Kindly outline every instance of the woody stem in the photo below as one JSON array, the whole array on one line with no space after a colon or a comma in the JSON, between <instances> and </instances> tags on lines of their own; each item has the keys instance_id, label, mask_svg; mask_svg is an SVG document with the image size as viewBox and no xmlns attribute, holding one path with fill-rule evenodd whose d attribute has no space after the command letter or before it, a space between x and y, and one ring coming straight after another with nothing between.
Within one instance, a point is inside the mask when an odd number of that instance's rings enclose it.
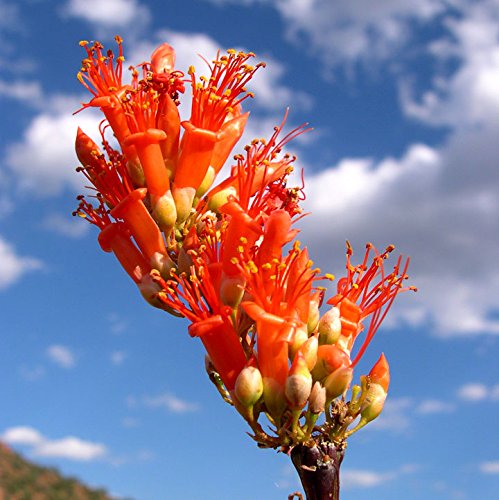
<instances>
[{"instance_id":1,"label":"woody stem","mask_svg":"<svg viewBox=\"0 0 499 500\"><path fill-rule=\"evenodd\" d=\"M301 482L305 492L307 500L339 500L340 482L339 473L345 450L337 447L332 442L321 442L315 444L311 447L301 444L294 447L291 452L291 459L300 477Z\"/></svg>"}]
</instances>

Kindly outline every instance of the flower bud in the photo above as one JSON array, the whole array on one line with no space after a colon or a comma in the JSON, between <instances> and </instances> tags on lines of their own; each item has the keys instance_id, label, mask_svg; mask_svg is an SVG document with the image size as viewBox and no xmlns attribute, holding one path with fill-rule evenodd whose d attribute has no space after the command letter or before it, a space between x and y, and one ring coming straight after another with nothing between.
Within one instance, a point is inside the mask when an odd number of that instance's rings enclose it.
<instances>
[{"instance_id":1,"label":"flower bud","mask_svg":"<svg viewBox=\"0 0 499 500\"><path fill-rule=\"evenodd\" d=\"M319 414L323 412L325 408L326 402L326 388L321 385L320 382L316 381L313 386L309 398L309 410L314 414Z\"/></svg>"},{"instance_id":2,"label":"flower bud","mask_svg":"<svg viewBox=\"0 0 499 500\"><path fill-rule=\"evenodd\" d=\"M235 394L239 402L246 407L250 407L257 403L263 393L263 380L259 369L253 366L247 366L242 369L237 378L235 384Z\"/></svg>"},{"instance_id":3,"label":"flower bud","mask_svg":"<svg viewBox=\"0 0 499 500\"><path fill-rule=\"evenodd\" d=\"M151 56L151 68L153 72L159 73L166 72L170 73L174 70L175 60L175 51L168 43L164 43L157 47L154 51Z\"/></svg>"},{"instance_id":4,"label":"flower bud","mask_svg":"<svg viewBox=\"0 0 499 500\"><path fill-rule=\"evenodd\" d=\"M164 308L164 304L159 300L157 295L161 291L161 287L157 283L153 281L152 277L148 273L142 277L141 281L137 285L142 296L148 303L154 307L162 309Z\"/></svg>"},{"instance_id":5,"label":"flower bud","mask_svg":"<svg viewBox=\"0 0 499 500\"><path fill-rule=\"evenodd\" d=\"M336 345L319 345L317 352L317 357L318 357L316 365L313 370L313 374L314 380L321 380L328 375L337 369L342 366L350 366L350 359L347 353L346 353Z\"/></svg>"},{"instance_id":6,"label":"flower bud","mask_svg":"<svg viewBox=\"0 0 499 500\"><path fill-rule=\"evenodd\" d=\"M310 395L312 387L312 377L307 367L307 364L302 353L298 352L295 357L285 384L285 395L289 403L292 408L302 408L306 403Z\"/></svg>"},{"instance_id":7,"label":"flower bud","mask_svg":"<svg viewBox=\"0 0 499 500\"><path fill-rule=\"evenodd\" d=\"M390 381L390 375L389 366L386 358L382 352L380 357L371 370L369 374L369 378L372 383L379 383L387 393Z\"/></svg>"},{"instance_id":8,"label":"flower bud","mask_svg":"<svg viewBox=\"0 0 499 500\"><path fill-rule=\"evenodd\" d=\"M176 206L172 196L171 191L167 191L165 194L153 200L152 215L161 230L167 235L169 234L175 223L177 216Z\"/></svg>"},{"instance_id":9,"label":"flower bud","mask_svg":"<svg viewBox=\"0 0 499 500\"><path fill-rule=\"evenodd\" d=\"M340 311L338 307L333 307L323 315L320 319L318 327L319 333L319 342L321 345L326 344L335 344L338 340L341 334L341 328Z\"/></svg>"},{"instance_id":10,"label":"flower bud","mask_svg":"<svg viewBox=\"0 0 499 500\"><path fill-rule=\"evenodd\" d=\"M244 286L245 282L243 277L239 276L229 277L223 276L221 281L220 290L220 297L223 303L233 308L237 306L240 302L243 296L244 292Z\"/></svg>"},{"instance_id":11,"label":"flower bud","mask_svg":"<svg viewBox=\"0 0 499 500\"><path fill-rule=\"evenodd\" d=\"M320 319L319 300L313 300L313 298L310 302L309 309L308 321L307 323L308 333L311 334L315 331L319 323Z\"/></svg>"},{"instance_id":12,"label":"flower bud","mask_svg":"<svg viewBox=\"0 0 499 500\"><path fill-rule=\"evenodd\" d=\"M289 345L289 357L291 361L294 359L297 352L308 339L308 332L305 324L300 324L295 330L292 341Z\"/></svg>"},{"instance_id":13,"label":"flower bud","mask_svg":"<svg viewBox=\"0 0 499 500\"><path fill-rule=\"evenodd\" d=\"M390 380L389 365L383 353L380 357L371 370L367 378L367 392L363 401L361 413L361 421L364 425L378 417L382 411L387 395Z\"/></svg>"},{"instance_id":14,"label":"flower bud","mask_svg":"<svg viewBox=\"0 0 499 500\"><path fill-rule=\"evenodd\" d=\"M199 198L203 196L211 186L212 185L214 181L216 176L216 172L214 168L210 166L207 171L201 183L196 192L196 198Z\"/></svg>"},{"instance_id":15,"label":"flower bud","mask_svg":"<svg viewBox=\"0 0 499 500\"><path fill-rule=\"evenodd\" d=\"M336 398L342 394L347 391L351 383L353 376L353 369L348 366L341 366L325 378L324 385L326 390L327 400L330 401Z\"/></svg>"},{"instance_id":16,"label":"flower bud","mask_svg":"<svg viewBox=\"0 0 499 500\"><path fill-rule=\"evenodd\" d=\"M150 264L152 268L158 270L160 274L163 279L167 280L171 278L170 272L175 266L173 261L168 254L161 253L156 251L152 256L150 260Z\"/></svg>"},{"instance_id":17,"label":"flower bud","mask_svg":"<svg viewBox=\"0 0 499 500\"><path fill-rule=\"evenodd\" d=\"M139 160L136 156L133 158L128 160L126 164L126 168L129 175L135 188L142 187L146 187L146 181L144 172Z\"/></svg>"},{"instance_id":18,"label":"flower bud","mask_svg":"<svg viewBox=\"0 0 499 500\"><path fill-rule=\"evenodd\" d=\"M266 408L268 412L277 423L279 422L283 413L286 408L286 401L282 385L274 379L270 377L264 377L263 381L264 387L263 395Z\"/></svg>"},{"instance_id":19,"label":"flower bud","mask_svg":"<svg viewBox=\"0 0 499 500\"><path fill-rule=\"evenodd\" d=\"M317 361L318 341L317 336L312 336L307 339L307 341L302 344L298 351L302 353L307 364L308 369L311 371L315 366Z\"/></svg>"},{"instance_id":20,"label":"flower bud","mask_svg":"<svg viewBox=\"0 0 499 500\"><path fill-rule=\"evenodd\" d=\"M361 413L361 420L359 426L361 422L364 426L365 425L379 416L383 409L387 394L381 385L376 383L370 384L366 394L363 406Z\"/></svg>"},{"instance_id":21,"label":"flower bud","mask_svg":"<svg viewBox=\"0 0 499 500\"><path fill-rule=\"evenodd\" d=\"M209 210L214 211L212 212L218 213L219 209L228 202L230 197L234 196L238 193L235 188L230 186L225 189L218 191L214 195L209 197L208 206Z\"/></svg>"}]
</instances>

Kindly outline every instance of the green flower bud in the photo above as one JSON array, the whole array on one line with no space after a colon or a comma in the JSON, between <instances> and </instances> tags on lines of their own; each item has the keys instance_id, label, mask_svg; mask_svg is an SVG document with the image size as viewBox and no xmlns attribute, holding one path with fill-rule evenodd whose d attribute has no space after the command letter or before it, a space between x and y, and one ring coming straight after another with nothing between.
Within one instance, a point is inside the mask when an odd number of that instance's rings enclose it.
<instances>
[{"instance_id":1,"label":"green flower bud","mask_svg":"<svg viewBox=\"0 0 499 500\"><path fill-rule=\"evenodd\" d=\"M319 333L319 342L321 345L328 344L326 345L335 344L339 340L341 333L341 328L340 311L338 307L333 307L323 315L320 319L318 327Z\"/></svg>"},{"instance_id":2,"label":"green flower bud","mask_svg":"<svg viewBox=\"0 0 499 500\"><path fill-rule=\"evenodd\" d=\"M312 388L312 377L308 369L307 364L302 353L298 352L292 365L288 376L285 383L285 395L289 403L292 408L300 408L304 407L310 395Z\"/></svg>"},{"instance_id":3,"label":"green flower bud","mask_svg":"<svg viewBox=\"0 0 499 500\"><path fill-rule=\"evenodd\" d=\"M309 411L315 414L319 414L323 412L325 408L326 402L326 388L321 385L320 382L316 381L313 386L309 398Z\"/></svg>"},{"instance_id":4,"label":"green flower bud","mask_svg":"<svg viewBox=\"0 0 499 500\"><path fill-rule=\"evenodd\" d=\"M326 388L327 400L330 401L334 399L342 394L347 391L351 383L353 376L353 369L348 366L341 366L326 377L324 381L324 387Z\"/></svg>"},{"instance_id":5,"label":"green flower bud","mask_svg":"<svg viewBox=\"0 0 499 500\"><path fill-rule=\"evenodd\" d=\"M240 371L235 383L235 394L239 402L246 407L250 407L255 405L263 394L263 380L259 369L253 366L247 366Z\"/></svg>"}]
</instances>

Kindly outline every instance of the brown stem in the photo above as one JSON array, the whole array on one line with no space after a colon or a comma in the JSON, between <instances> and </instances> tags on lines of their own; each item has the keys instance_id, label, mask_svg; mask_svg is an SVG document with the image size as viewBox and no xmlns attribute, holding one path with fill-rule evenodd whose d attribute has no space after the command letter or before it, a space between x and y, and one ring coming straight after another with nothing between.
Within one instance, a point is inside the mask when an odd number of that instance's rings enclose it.
<instances>
[{"instance_id":1,"label":"brown stem","mask_svg":"<svg viewBox=\"0 0 499 500\"><path fill-rule=\"evenodd\" d=\"M291 459L300 477L301 482L305 492L307 500L339 500L340 480L339 476L340 466L344 456L344 448L337 448L332 442L323 442L315 444L311 447L302 444L294 447L291 452Z\"/></svg>"}]
</instances>

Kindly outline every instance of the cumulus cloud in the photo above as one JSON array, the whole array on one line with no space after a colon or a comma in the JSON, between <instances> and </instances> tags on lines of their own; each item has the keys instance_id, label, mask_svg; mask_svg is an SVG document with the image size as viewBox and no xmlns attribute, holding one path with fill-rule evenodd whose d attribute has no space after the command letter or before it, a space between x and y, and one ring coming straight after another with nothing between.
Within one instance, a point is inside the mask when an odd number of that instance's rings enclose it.
<instances>
[{"instance_id":1,"label":"cumulus cloud","mask_svg":"<svg viewBox=\"0 0 499 500\"><path fill-rule=\"evenodd\" d=\"M75 172L78 161L74 152L74 142L78 125L90 135L94 135L94 141L99 142L95 136L98 129L99 118L89 112L82 113L75 117L71 113L80 106L75 100L65 104L58 110L42 112L35 116L25 131L21 141L10 145L7 149L5 164L14 175L18 187L21 192L29 193L41 197L53 196L59 194L65 187L77 192L82 191L84 184L83 177Z\"/></svg>"},{"instance_id":2,"label":"cumulus cloud","mask_svg":"<svg viewBox=\"0 0 499 500\"><path fill-rule=\"evenodd\" d=\"M69 436L59 440L44 440L32 450L33 456L44 457L53 457L62 458L79 461L91 461L103 457L106 453L106 447L102 444L85 441L73 436Z\"/></svg>"},{"instance_id":3,"label":"cumulus cloud","mask_svg":"<svg viewBox=\"0 0 499 500\"><path fill-rule=\"evenodd\" d=\"M13 445L24 445L35 446L40 444L44 439L42 435L35 429L31 427L23 426L19 426L6 429L0 438L7 443Z\"/></svg>"},{"instance_id":4,"label":"cumulus cloud","mask_svg":"<svg viewBox=\"0 0 499 500\"><path fill-rule=\"evenodd\" d=\"M24 104L28 104L34 106L41 106L43 95L42 88L39 82L35 81L30 81L18 80L10 81L0 80L0 97L12 99L19 101Z\"/></svg>"},{"instance_id":5,"label":"cumulus cloud","mask_svg":"<svg viewBox=\"0 0 499 500\"><path fill-rule=\"evenodd\" d=\"M151 397L147 396L143 398L144 405L151 408L163 408L172 413L187 413L199 410L199 406L197 403L191 402L181 399L170 393L164 393L157 396Z\"/></svg>"},{"instance_id":6,"label":"cumulus cloud","mask_svg":"<svg viewBox=\"0 0 499 500\"><path fill-rule=\"evenodd\" d=\"M40 260L30 257L25 257L19 256L13 246L6 241L0 236L0 290L16 283L22 276L28 272L42 268L42 263Z\"/></svg>"},{"instance_id":7,"label":"cumulus cloud","mask_svg":"<svg viewBox=\"0 0 499 500\"><path fill-rule=\"evenodd\" d=\"M107 0L104 3L99 0L69 0L61 12L65 15L82 19L99 28L112 29L110 28L143 27L150 21L150 13L148 8L136 0Z\"/></svg>"},{"instance_id":8,"label":"cumulus cloud","mask_svg":"<svg viewBox=\"0 0 499 500\"><path fill-rule=\"evenodd\" d=\"M74 355L68 347L60 345L53 345L48 347L46 351L47 356L56 364L63 368L67 369L72 368L76 365L76 360Z\"/></svg>"},{"instance_id":9,"label":"cumulus cloud","mask_svg":"<svg viewBox=\"0 0 499 500\"><path fill-rule=\"evenodd\" d=\"M326 0L277 0L273 1L257 0L245 0L242 4L266 3L276 9L284 20L287 36L290 41L307 47L321 58L324 63L330 67L342 63L350 64L359 61L383 60L401 51L417 24L430 20L443 11L447 2L443 0L425 0L417 2L395 2L391 0L381 0L376 2L376 8L372 8L371 0L351 0L347 2L333 2ZM227 3L242 3L235 0L207 0L219 5Z\"/></svg>"},{"instance_id":10,"label":"cumulus cloud","mask_svg":"<svg viewBox=\"0 0 499 500\"><path fill-rule=\"evenodd\" d=\"M484 384L480 383L468 383L459 388L457 394L459 398L465 401L472 402L478 402L487 400L492 401L499 401L499 384L489 387Z\"/></svg>"},{"instance_id":11,"label":"cumulus cloud","mask_svg":"<svg viewBox=\"0 0 499 500\"><path fill-rule=\"evenodd\" d=\"M455 410L455 406L452 404L444 401L433 399L428 399L420 402L416 409L416 412L423 415L427 415L453 412Z\"/></svg>"},{"instance_id":12,"label":"cumulus cloud","mask_svg":"<svg viewBox=\"0 0 499 500\"><path fill-rule=\"evenodd\" d=\"M76 99L64 97L58 100L54 100L54 108L41 112L34 117L26 129L20 141L7 147L4 162L19 191L42 197L57 195L64 189L68 188L76 192L83 190L84 183L83 176L76 173L75 168L78 163L74 150L74 143L78 125L98 143L98 124L100 120L99 116L87 110L73 117L72 113L81 105Z\"/></svg>"},{"instance_id":13,"label":"cumulus cloud","mask_svg":"<svg viewBox=\"0 0 499 500\"><path fill-rule=\"evenodd\" d=\"M408 322L421 324L426 321L434 326L437 334L445 336L485 333L499 334L499 321L491 316L499 307L496 291L499 274L497 266L484 266L483 262L494 262L499 250L497 231L499 224L499 172L495 160L499 155L499 145L495 139L499 130L499 123L487 129L457 132L442 146L433 148L423 144L412 144L400 158L386 158L376 162L371 158L345 158L335 166L307 177L305 210L314 212L314 217L303 219L304 237L319 253L318 263L321 267L336 272L344 267L343 258L331 261L331 255L343 255L340 245L332 249L332 240L340 236L352 241L361 259L363 242L371 241L381 247L393 242L412 257L410 274L421 293L398 300L404 305L395 310Z\"/></svg>"},{"instance_id":14,"label":"cumulus cloud","mask_svg":"<svg viewBox=\"0 0 499 500\"><path fill-rule=\"evenodd\" d=\"M484 0L474 3L462 2L462 15L458 18L448 17L444 23L447 34L429 44L428 51L438 63L436 72L429 88L416 89L410 79L401 80L401 103L407 115L431 125L449 125L460 128L487 123L496 123L499 112L499 40L499 16L496 3ZM448 72L445 63L451 61L458 64L456 71Z\"/></svg>"},{"instance_id":15,"label":"cumulus cloud","mask_svg":"<svg viewBox=\"0 0 499 500\"><path fill-rule=\"evenodd\" d=\"M479 468L482 473L487 474L499 475L499 460L495 460L497 461L492 461L484 462L480 464Z\"/></svg>"},{"instance_id":16,"label":"cumulus cloud","mask_svg":"<svg viewBox=\"0 0 499 500\"><path fill-rule=\"evenodd\" d=\"M7 443L13 445L22 445L29 446L32 455L38 457L48 457L63 458L78 461L92 461L104 457L107 453L107 448L102 444L83 440L77 437L71 436L56 440L51 440L42 435L39 431L31 427L24 427L20 426L6 429L0 438Z\"/></svg>"},{"instance_id":17,"label":"cumulus cloud","mask_svg":"<svg viewBox=\"0 0 499 500\"><path fill-rule=\"evenodd\" d=\"M371 488L382 484L393 479L395 474L391 473L380 473L372 471L364 470L347 469L340 472L342 485L345 489L358 488Z\"/></svg>"}]
</instances>

